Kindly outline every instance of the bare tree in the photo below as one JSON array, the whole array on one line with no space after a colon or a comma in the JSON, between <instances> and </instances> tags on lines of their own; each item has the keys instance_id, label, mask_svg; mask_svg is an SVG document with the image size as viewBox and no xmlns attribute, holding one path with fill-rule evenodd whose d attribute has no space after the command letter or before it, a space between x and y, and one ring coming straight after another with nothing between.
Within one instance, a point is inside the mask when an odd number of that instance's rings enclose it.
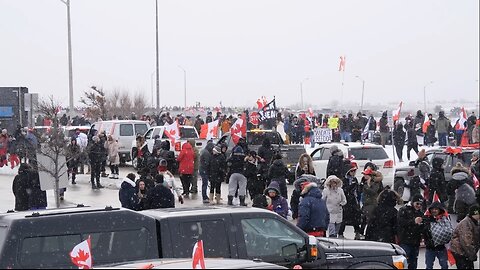
<instances>
[{"instance_id":1,"label":"bare tree","mask_svg":"<svg viewBox=\"0 0 480 270\"><path fill-rule=\"evenodd\" d=\"M117 89L115 89L112 93L108 94L107 95L107 109L110 113L113 117L113 115L117 115L117 116L121 113L119 103L120 103L121 91Z\"/></svg>"},{"instance_id":2,"label":"bare tree","mask_svg":"<svg viewBox=\"0 0 480 270\"><path fill-rule=\"evenodd\" d=\"M106 99L104 90L95 86L90 86L91 90L84 92L85 97L81 98L80 102L87 106L87 113L91 116L96 119L100 118L105 120L107 117L107 110L106 105L107 101Z\"/></svg>"},{"instance_id":3,"label":"bare tree","mask_svg":"<svg viewBox=\"0 0 480 270\"><path fill-rule=\"evenodd\" d=\"M130 114L132 111L132 101L130 95L128 91L124 91L126 92L122 92L119 101L120 111L123 116L131 115Z\"/></svg>"},{"instance_id":4,"label":"bare tree","mask_svg":"<svg viewBox=\"0 0 480 270\"><path fill-rule=\"evenodd\" d=\"M137 92L134 97L133 102L134 106L132 110L137 115L142 115L146 112L147 102L144 93L140 92Z\"/></svg>"}]
</instances>

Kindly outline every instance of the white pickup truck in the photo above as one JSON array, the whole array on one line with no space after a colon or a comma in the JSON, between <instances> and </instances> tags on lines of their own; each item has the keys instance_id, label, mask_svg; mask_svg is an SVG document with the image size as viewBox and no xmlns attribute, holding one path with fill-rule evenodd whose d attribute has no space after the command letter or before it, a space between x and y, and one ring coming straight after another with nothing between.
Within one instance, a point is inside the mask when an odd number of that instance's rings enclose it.
<instances>
[{"instance_id":1,"label":"white pickup truck","mask_svg":"<svg viewBox=\"0 0 480 270\"><path fill-rule=\"evenodd\" d=\"M155 137L159 136L158 140L164 141L165 140L169 140L171 144L170 150L175 152L175 156L178 156L184 143L186 143L188 139L195 139L196 148L200 151L206 146L207 140L198 138L200 137L195 127L191 126L179 126L180 135L180 139L175 141L175 144L172 144L170 139L164 134L165 126L156 126L148 129L144 135L149 151L152 153L155 142ZM136 140L133 140L131 146L131 151L132 157L136 146ZM133 168L136 168L136 162L135 157L132 161Z\"/></svg>"}]
</instances>

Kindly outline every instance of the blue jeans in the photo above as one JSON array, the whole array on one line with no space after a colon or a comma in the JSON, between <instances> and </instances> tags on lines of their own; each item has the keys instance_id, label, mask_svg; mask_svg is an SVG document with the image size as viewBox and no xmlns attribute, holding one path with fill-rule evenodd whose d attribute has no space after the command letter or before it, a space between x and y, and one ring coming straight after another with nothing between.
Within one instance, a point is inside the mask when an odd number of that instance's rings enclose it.
<instances>
[{"instance_id":1,"label":"blue jeans","mask_svg":"<svg viewBox=\"0 0 480 270\"><path fill-rule=\"evenodd\" d=\"M415 246L411 245L401 244L401 248L406 252L406 256L408 264L408 269L417 269L417 264L419 252L419 246Z\"/></svg>"},{"instance_id":2,"label":"blue jeans","mask_svg":"<svg viewBox=\"0 0 480 270\"><path fill-rule=\"evenodd\" d=\"M445 247L443 250L437 251L429 249L426 249L425 257L426 261L426 269L433 269L434 262L436 258L438 258L441 269L448 269L448 257L447 250Z\"/></svg>"},{"instance_id":3,"label":"blue jeans","mask_svg":"<svg viewBox=\"0 0 480 270\"><path fill-rule=\"evenodd\" d=\"M209 198L207 194L208 185L209 181L208 174L204 172L200 171L200 175L202 179L202 199L204 200L208 200Z\"/></svg>"},{"instance_id":4,"label":"blue jeans","mask_svg":"<svg viewBox=\"0 0 480 270\"><path fill-rule=\"evenodd\" d=\"M439 145L442 146L447 146L447 139L448 133L438 133Z\"/></svg>"},{"instance_id":5,"label":"blue jeans","mask_svg":"<svg viewBox=\"0 0 480 270\"><path fill-rule=\"evenodd\" d=\"M351 140L351 133L349 132L341 132L341 140L344 140L346 142L350 142Z\"/></svg>"}]
</instances>

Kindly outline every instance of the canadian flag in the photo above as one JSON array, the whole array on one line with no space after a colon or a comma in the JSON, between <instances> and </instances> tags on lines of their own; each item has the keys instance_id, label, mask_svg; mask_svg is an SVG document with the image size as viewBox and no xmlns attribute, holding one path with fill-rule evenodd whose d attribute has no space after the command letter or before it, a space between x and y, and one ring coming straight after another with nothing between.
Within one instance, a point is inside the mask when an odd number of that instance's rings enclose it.
<instances>
[{"instance_id":1,"label":"canadian flag","mask_svg":"<svg viewBox=\"0 0 480 270\"><path fill-rule=\"evenodd\" d=\"M477 175L473 174L473 179L474 189L477 190L480 186L480 182L476 176Z\"/></svg>"},{"instance_id":2,"label":"canadian flag","mask_svg":"<svg viewBox=\"0 0 480 270\"><path fill-rule=\"evenodd\" d=\"M345 65L346 57L344 56L340 56L339 71L345 71Z\"/></svg>"},{"instance_id":3,"label":"canadian flag","mask_svg":"<svg viewBox=\"0 0 480 270\"><path fill-rule=\"evenodd\" d=\"M245 113L243 113L241 118L238 118L234 124L232 126L230 130L231 136L235 144L237 144L240 138L245 137L246 135L246 119Z\"/></svg>"},{"instance_id":4,"label":"canadian flag","mask_svg":"<svg viewBox=\"0 0 480 270\"><path fill-rule=\"evenodd\" d=\"M203 139L209 140L213 138L217 138L218 132L218 127L219 121L218 119L214 121L206 124L201 125L201 129L200 138Z\"/></svg>"},{"instance_id":5,"label":"canadian flag","mask_svg":"<svg viewBox=\"0 0 480 270\"><path fill-rule=\"evenodd\" d=\"M430 126L430 120L427 113L425 112L424 122L422 126L422 132L426 134L429 126Z\"/></svg>"},{"instance_id":6,"label":"canadian flag","mask_svg":"<svg viewBox=\"0 0 480 270\"><path fill-rule=\"evenodd\" d=\"M314 115L313 109L311 108L309 108L308 111L309 117L313 117Z\"/></svg>"},{"instance_id":7,"label":"canadian flag","mask_svg":"<svg viewBox=\"0 0 480 270\"><path fill-rule=\"evenodd\" d=\"M436 192L435 190L433 197L433 202L431 203L436 202L437 202L441 203L441 202L437 193ZM424 214L426 216L430 216L431 214L428 209L427 209ZM447 216L448 216L448 211L447 213L446 209L444 215Z\"/></svg>"},{"instance_id":8,"label":"canadian flag","mask_svg":"<svg viewBox=\"0 0 480 270\"><path fill-rule=\"evenodd\" d=\"M196 244L195 244L193 248L192 261L192 269L206 269L204 255L203 242L202 240L198 240Z\"/></svg>"},{"instance_id":9,"label":"canadian flag","mask_svg":"<svg viewBox=\"0 0 480 270\"><path fill-rule=\"evenodd\" d=\"M399 106L397 110L393 110L392 112L393 120L394 122L399 120L402 106L403 104L403 102L400 102Z\"/></svg>"},{"instance_id":10,"label":"canadian flag","mask_svg":"<svg viewBox=\"0 0 480 270\"><path fill-rule=\"evenodd\" d=\"M89 235L88 239L75 246L71 252L69 253L72 263L79 267L79 269L91 269L93 264L91 250L91 242L90 237Z\"/></svg>"},{"instance_id":11,"label":"canadian flag","mask_svg":"<svg viewBox=\"0 0 480 270\"><path fill-rule=\"evenodd\" d=\"M455 126L455 130L465 130L465 123L467 120L467 116L464 107L462 107L459 113L459 120Z\"/></svg>"},{"instance_id":12,"label":"canadian flag","mask_svg":"<svg viewBox=\"0 0 480 270\"><path fill-rule=\"evenodd\" d=\"M176 121L170 125L166 124L165 123L164 130L164 134L171 140L172 144L175 144L175 140L177 140L180 138L178 122Z\"/></svg>"}]
</instances>

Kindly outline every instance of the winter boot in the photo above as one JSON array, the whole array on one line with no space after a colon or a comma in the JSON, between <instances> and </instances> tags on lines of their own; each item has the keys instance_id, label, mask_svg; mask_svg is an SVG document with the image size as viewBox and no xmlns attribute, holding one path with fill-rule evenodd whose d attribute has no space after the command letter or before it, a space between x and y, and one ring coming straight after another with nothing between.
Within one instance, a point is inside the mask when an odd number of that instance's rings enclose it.
<instances>
[{"instance_id":1,"label":"winter boot","mask_svg":"<svg viewBox=\"0 0 480 270\"><path fill-rule=\"evenodd\" d=\"M215 194L215 196L216 204L219 205L224 204L220 201L222 200L221 195L222 194Z\"/></svg>"},{"instance_id":2,"label":"winter boot","mask_svg":"<svg viewBox=\"0 0 480 270\"><path fill-rule=\"evenodd\" d=\"M212 205L214 202L213 201L214 197L214 193L210 193L209 196L209 201Z\"/></svg>"},{"instance_id":3,"label":"winter boot","mask_svg":"<svg viewBox=\"0 0 480 270\"><path fill-rule=\"evenodd\" d=\"M101 185L99 180L98 182L97 180L97 188L100 189L105 187Z\"/></svg>"},{"instance_id":4,"label":"winter boot","mask_svg":"<svg viewBox=\"0 0 480 270\"><path fill-rule=\"evenodd\" d=\"M93 188L94 190L98 188L97 187L93 181L91 182L92 186L92 190Z\"/></svg>"},{"instance_id":5,"label":"winter boot","mask_svg":"<svg viewBox=\"0 0 480 270\"><path fill-rule=\"evenodd\" d=\"M240 206L247 206L247 204L245 202L245 196L239 196L240 204Z\"/></svg>"},{"instance_id":6,"label":"winter boot","mask_svg":"<svg viewBox=\"0 0 480 270\"><path fill-rule=\"evenodd\" d=\"M233 205L233 196L230 196L229 194L228 199L228 203L226 204L230 205Z\"/></svg>"}]
</instances>

